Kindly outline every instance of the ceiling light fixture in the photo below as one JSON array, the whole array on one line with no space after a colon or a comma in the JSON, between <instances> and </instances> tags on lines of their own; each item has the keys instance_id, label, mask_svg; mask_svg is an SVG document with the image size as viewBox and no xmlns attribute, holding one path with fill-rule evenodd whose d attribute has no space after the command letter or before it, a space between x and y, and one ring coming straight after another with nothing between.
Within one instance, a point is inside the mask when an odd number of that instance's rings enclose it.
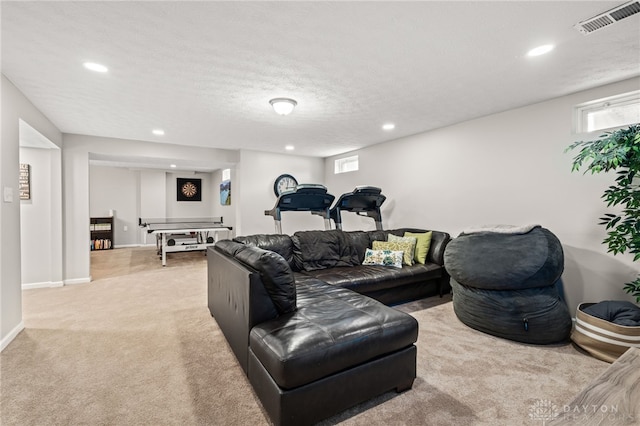
<instances>
[{"instance_id":1,"label":"ceiling light fixture","mask_svg":"<svg viewBox=\"0 0 640 426\"><path fill-rule=\"evenodd\" d=\"M96 72L105 73L109 70L106 66L96 63L88 62L83 63L84 67L88 69Z\"/></svg>"},{"instance_id":2,"label":"ceiling light fixture","mask_svg":"<svg viewBox=\"0 0 640 426\"><path fill-rule=\"evenodd\" d=\"M290 151L292 151L296 148L292 145L287 145L286 147L285 145L285 150Z\"/></svg>"},{"instance_id":3,"label":"ceiling light fixture","mask_svg":"<svg viewBox=\"0 0 640 426\"><path fill-rule=\"evenodd\" d=\"M164 130L160 129L155 129L151 131L153 134L159 136L163 136L165 134Z\"/></svg>"},{"instance_id":4,"label":"ceiling light fixture","mask_svg":"<svg viewBox=\"0 0 640 426\"><path fill-rule=\"evenodd\" d=\"M532 49L527 52L527 56L533 57L542 55L548 53L554 49L554 45L550 44L545 44L547 45L542 45Z\"/></svg>"},{"instance_id":5,"label":"ceiling light fixture","mask_svg":"<svg viewBox=\"0 0 640 426\"><path fill-rule=\"evenodd\" d=\"M268 101L272 106L274 110L277 114L285 116L290 114L298 103L295 100L287 98L275 98Z\"/></svg>"},{"instance_id":6,"label":"ceiling light fixture","mask_svg":"<svg viewBox=\"0 0 640 426\"><path fill-rule=\"evenodd\" d=\"M389 131L389 130L393 130L395 128L395 124L391 123L387 123L382 126L383 129Z\"/></svg>"},{"instance_id":7,"label":"ceiling light fixture","mask_svg":"<svg viewBox=\"0 0 640 426\"><path fill-rule=\"evenodd\" d=\"M171 164L170 166L171 168L175 168L178 166L174 164Z\"/></svg>"}]
</instances>

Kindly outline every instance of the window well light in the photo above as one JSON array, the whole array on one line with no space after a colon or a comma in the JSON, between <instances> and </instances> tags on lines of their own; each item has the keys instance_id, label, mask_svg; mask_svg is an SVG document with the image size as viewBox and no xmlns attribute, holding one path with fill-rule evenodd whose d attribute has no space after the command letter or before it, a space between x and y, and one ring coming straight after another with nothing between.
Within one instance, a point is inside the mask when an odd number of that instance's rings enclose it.
<instances>
[{"instance_id":1,"label":"window well light","mask_svg":"<svg viewBox=\"0 0 640 426\"><path fill-rule=\"evenodd\" d=\"M274 110L277 114L286 116L290 114L298 103L295 100L287 98L273 98L269 102L272 106Z\"/></svg>"},{"instance_id":2,"label":"window well light","mask_svg":"<svg viewBox=\"0 0 640 426\"><path fill-rule=\"evenodd\" d=\"M383 130L388 130L386 131L393 130L395 128L395 124L391 123L387 123L382 126Z\"/></svg>"},{"instance_id":3,"label":"window well light","mask_svg":"<svg viewBox=\"0 0 640 426\"><path fill-rule=\"evenodd\" d=\"M527 52L527 56L532 57L543 55L547 53L548 53L554 49L554 45L550 44L545 44L547 45L542 45L532 49Z\"/></svg>"},{"instance_id":4,"label":"window well light","mask_svg":"<svg viewBox=\"0 0 640 426\"><path fill-rule=\"evenodd\" d=\"M165 134L164 130L160 129L156 129L152 130L152 133L157 136L163 136Z\"/></svg>"},{"instance_id":5,"label":"window well light","mask_svg":"<svg viewBox=\"0 0 640 426\"><path fill-rule=\"evenodd\" d=\"M90 62L86 62L82 65L84 65L84 67L92 71L103 73L105 73L109 70L106 66L96 63Z\"/></svg>"}]
</instances>

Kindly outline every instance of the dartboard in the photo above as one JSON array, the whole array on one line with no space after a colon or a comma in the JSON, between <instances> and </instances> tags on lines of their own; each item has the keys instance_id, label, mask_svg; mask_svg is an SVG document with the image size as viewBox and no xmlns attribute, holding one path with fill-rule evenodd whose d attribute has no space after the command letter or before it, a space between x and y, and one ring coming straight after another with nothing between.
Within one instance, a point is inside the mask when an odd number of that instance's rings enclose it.
<instances>
[{"instance_id":1,"label":"dartboard","mask_svg":"<svg viewBox=\"0 0 640 426\"><path fill-rule=\"evenodd\" d=\"M195 184L191 182L186 182L186 183L182 185L181 191L185 196L190 198L196 195L197 192L197 188Z\"/></svg>"}]
</instances>

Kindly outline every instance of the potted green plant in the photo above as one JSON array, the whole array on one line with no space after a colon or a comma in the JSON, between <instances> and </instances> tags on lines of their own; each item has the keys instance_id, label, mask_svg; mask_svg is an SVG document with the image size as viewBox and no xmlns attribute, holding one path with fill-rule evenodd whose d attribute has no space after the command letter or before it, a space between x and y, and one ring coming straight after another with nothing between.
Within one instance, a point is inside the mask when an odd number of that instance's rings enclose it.
<instances>
[{"instance_id":1,"label":"potted green plant","mask_svg":"<svg viewBox=\"0 0 640 426\"><path fill-rule=\"evenodd\" d=\"M615 254L629 252L635 261L640 260L640 185L634 179L640 171L640 124L635 124L627 128L618 130L601 135L599 139L591 141L579 141L570 145L565 151L581 148L579 152L573 159L572 171L578 171L583 165L587 167L584 173L589 171L593 174L603 172L616 171L615 183L605 190L602 196L608 207L621 206L620 213L605 213L599 224L605 226L607 230L607 236L602 244L608 244L608 252ZM640 303L640 275L635 280L624 285L624 290L634 296Z\"/></svg>"}]
</instances>

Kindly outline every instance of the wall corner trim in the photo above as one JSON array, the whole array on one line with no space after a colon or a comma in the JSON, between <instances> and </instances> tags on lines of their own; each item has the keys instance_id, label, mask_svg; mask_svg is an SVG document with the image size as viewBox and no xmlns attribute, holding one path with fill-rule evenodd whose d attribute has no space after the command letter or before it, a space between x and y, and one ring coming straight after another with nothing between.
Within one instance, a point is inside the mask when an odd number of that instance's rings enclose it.
<instances>
[{"instance_id":1,"label":"wall corner trim","mask_svg":"<svg viewBox=\"0 0 640 426\"><path fill-rule=\"evenodd\" d=\"M24 322L20 320L20 323L5 336L0 342L0 352L2 352L17 336L25 327L24 326Z\"/></svg>"},{"instance_id":2,"label":"wall corner trim","mask_svg":"<svg viewBox=\"0 0 640 426\"><path fill-rule=\"evenodd\" d=\"M89 277L83 278L68 279L64 280L64 285L72 285L79 284L90 283L92 279L90 276Z\"/></svg>"},{"instance_id":3,"label":"wall corner trim","mask_svg":"<svg viewBox=\"0 0 640 426\"><path fill-rule=\"evenodd\" d=\"M65 283L61 281L49 281L47 282L27 283L23 283L22 285L22 289L25 290L40 288L62 287Z\"/></svg>"}]
</instances>

